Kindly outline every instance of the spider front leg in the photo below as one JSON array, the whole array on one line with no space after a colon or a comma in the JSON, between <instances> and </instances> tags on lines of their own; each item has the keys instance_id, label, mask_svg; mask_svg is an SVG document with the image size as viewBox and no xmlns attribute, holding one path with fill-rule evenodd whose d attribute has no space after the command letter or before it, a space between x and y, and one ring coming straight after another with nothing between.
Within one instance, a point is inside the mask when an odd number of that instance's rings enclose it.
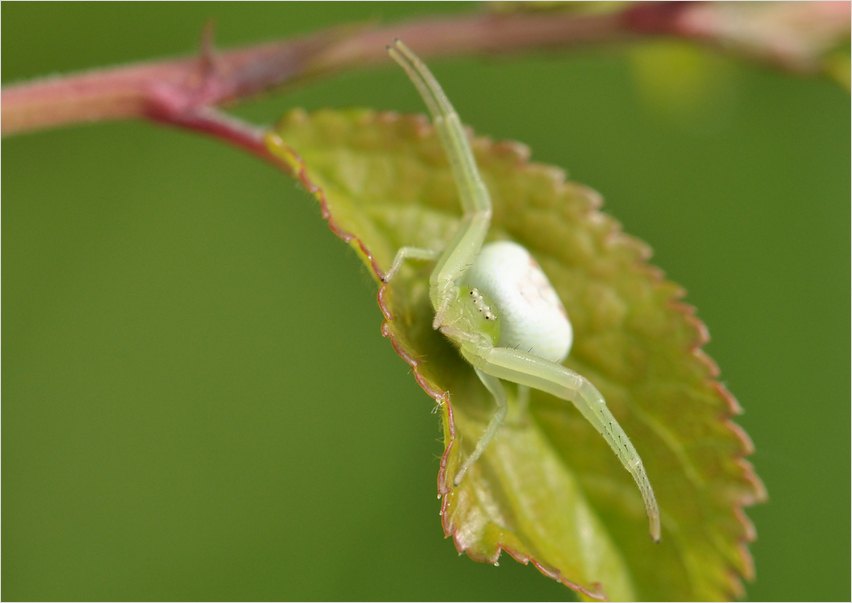
<instances>
[{"instance_id":1,"label":"spider front leg","mask_svg":"<svg viewBox=\"0 0 852 603\"><path fill-rule=\"evenodd\" d=\"M389 54L405 71L414 84L426 104L448 160L459 195L463 214L459 227L439 257L430 279L430 298L436 313L433 322L433 328L438 329L446 323L445 316L454 300L457 282L471 265L482 246L490 226L492 211L491 201L487 188L482 180L465 131L457 114L439 84L423 62L404 44L398 39L387 49Z\"/></svg>"},{"instance_id":2,"label":"spider front leg","mask_svg":"<svg viewBox=\"0 0 852 603\"><path fill-rule=\"evenodd\" d=\"M661 536L660 514L656 499L639 454L606 405L603 397L591 382L568 368L519 350L464 342L461 347L462 355L480 371L493 377L513 382L543 391L573 404L604 438L636 482L642 496L649 521L649 531L653 541L658 542Z\"/></svg>"}]
</instances>

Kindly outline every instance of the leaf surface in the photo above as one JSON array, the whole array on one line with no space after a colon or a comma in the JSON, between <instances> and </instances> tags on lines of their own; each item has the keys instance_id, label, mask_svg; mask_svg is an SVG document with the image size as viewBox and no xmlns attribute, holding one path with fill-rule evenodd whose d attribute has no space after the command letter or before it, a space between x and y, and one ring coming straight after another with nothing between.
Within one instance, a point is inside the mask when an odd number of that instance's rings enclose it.
<instances>
[{"instance_id":1,"label":"leaf surface","mask_svg":"<svg viewBox=\"0 0 852 603\"><path fill-rule=\"evenodd\" d=\"M691 308L678 302L684 292L645 263L651 252L643 243L621 233L619 223L599 212L600 196L587 187L566 181L560 169L529 162L523 145L473 138L472 144L481 173L492 195L494 217L488 240L511 239L529 248L551 280L570 315L575 333L575 344L565 364L594 382L640 453L662 509L662 543L650 541L642 499L632 479L604 441L571 405L534 390L527 416L518 416L511 384L509 417L493 442L457 488L451 485L462 455L470 453L492 413L493 399L448 340L431 328L433 314L428 295L429 262L408 262L390 284L379 287L379 302L385 317L383 332L410 366L423 389L438 402L443 421L445 449L438 478L444 532L473 559L495 563L503 550L590 598L669 600L726 600L744 595L741 579L754 576L747 544L756 535L742 508L766 498L763 486L744 457L752 451L748 436L729 419L740 410L735 400L715 379L717 367L699 350L707 335ZM420 117L352 110L289 113L268 137L269 146L318 199L333 231L355 248L377 279L403 245L441 250L460 222L459 200L443 150L429 122Z\"/></svg>"}]
</instances>

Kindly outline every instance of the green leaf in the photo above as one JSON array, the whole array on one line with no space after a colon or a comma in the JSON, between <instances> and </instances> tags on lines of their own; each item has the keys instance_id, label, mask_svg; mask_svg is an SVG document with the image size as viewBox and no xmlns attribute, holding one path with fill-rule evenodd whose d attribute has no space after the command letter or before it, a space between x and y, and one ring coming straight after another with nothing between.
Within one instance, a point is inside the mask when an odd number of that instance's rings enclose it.
<instances>
[{"instance_id":1,"label":"green leaf","mask_svg":"<svg viewBox=\"0 0 852 603\"><path fill-rule=\"evenodd\" d=\"M684 292L644 262L651 253L644 244L621 233L617 222L598 211L600 199L595 191L567 181L557 168L528 162L523 145L472 139L476 159L493 199L494 216L490 239L512 239L528 247L551 279L571 317L576 340L566 365L590 379L603 393L611 409L640 452L662 511L663 538L657 546L649 539L643 504L635 484L601 437L571 405L534 391L528 417L512 415L458 488L451 485L463 449L469 452L484 428L494 405L491 397L448 340L430 328L433 314L428 295L429 262L408 262L390 285L380 286L379 302L385 317L383 332L410 366L423 389L439 403L446 444L438 480L445 533L473 559L496 563L502 549L590 598L682 600L726 599L743 595L741 579L754 576L747 544L755 534L741 508L765 498L763 486L743 457L752 451L747 435L729 419L739 411L736 401L715 379L717 367L698 349L706 340L705 330L690 308L676 301ZM456 190L442 149L429 123L419 117L354 110L289 113L268 138L270 148L290 165L305 187L319 199L332 230L352 246L377 277L403 245L440 249L452 234L461 215Z\"/></svg>"}]
</instances>

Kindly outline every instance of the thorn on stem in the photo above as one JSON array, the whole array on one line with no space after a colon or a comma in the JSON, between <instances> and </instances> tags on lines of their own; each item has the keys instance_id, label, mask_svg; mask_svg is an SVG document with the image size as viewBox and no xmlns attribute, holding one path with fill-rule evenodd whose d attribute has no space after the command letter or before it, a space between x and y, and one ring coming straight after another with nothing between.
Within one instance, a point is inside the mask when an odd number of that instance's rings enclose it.
<instances>
[{"instance_id":1,"label":"thorn on stem","mask_svg":"<svg viewBox=\"0 0 852 603\"><path fill-rule=\"evenodd\" d=\"M211 18L207 20L202 28L199 39L200 63L203 79L207 79L215 70L215 21Z\"/></svg>"}]
</instances>

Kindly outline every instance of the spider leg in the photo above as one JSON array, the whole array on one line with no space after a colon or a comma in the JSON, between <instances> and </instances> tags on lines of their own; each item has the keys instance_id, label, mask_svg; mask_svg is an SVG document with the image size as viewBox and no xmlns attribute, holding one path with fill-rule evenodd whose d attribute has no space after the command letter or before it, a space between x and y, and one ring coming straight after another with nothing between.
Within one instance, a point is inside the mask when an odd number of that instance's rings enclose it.
<instances>
[{"instance_id":1,"label":"spider leg","mask_svg":"<svg viewBox=\"0 0 852 603\"><path fill-rule=\"evenodd\" d=\"M477 375L496 400L496 409L478 442L474 450L462 464L454 479L454 485L458 486L462 481L469 468L480 458L494 437L497 431L504 421L507 413L507 397L503 386L499 379L485 373L479 369L475 369Z\"/></svg>"},{"instance_id":2,"label":"spider leg","mask_svg":"<svg viewBox=\"0 0 852 603\"><path fill-rule=\"evenodd\" d=\"M461 350L466 359L480 371L497 378L513 382L540 390L572 403L606 440L624 466L633 477L642 495L648 518L651 537L655 542L660 540L661 531L659 510L653 490L646 473L640 456L626 434L607 407L604 398L591 382L568 368L519 350L462 343Z\"/></svg>"},{"instance_id":3,"label":"spider leg","mask_svg":"<svg viewBox=\"0 0 852 603\"><path fill-rule=\"evenodd\" d=\"M481 177L466 133L457 114L440 86L424 63L401 41L395 40L393 46L388 47L388 53L406 72L422 97L432 117L433 124L444 148L459 194L463 215L460 225L438 260L430 279L430 297L436 312L433 328L438 329L443 323L444 315L452 302L453 290L458 279L468 268L481 248L490 225L492 209L489 193Z\"/></svg>"},{"instance_id":4,"label":"spider leg","mask_svg":"<svg viewBox=\"0 0 852 603\"><path fill-rule=\"evenodd\" d=\"M396 275L405 260L419 260L428 261L433 260L440 256L441 252L437 250L433 250L421 248L404 246L400 248L397 253L389 270L381 276L382 282L387 283Z\"/></svg>"}]
</instances>

